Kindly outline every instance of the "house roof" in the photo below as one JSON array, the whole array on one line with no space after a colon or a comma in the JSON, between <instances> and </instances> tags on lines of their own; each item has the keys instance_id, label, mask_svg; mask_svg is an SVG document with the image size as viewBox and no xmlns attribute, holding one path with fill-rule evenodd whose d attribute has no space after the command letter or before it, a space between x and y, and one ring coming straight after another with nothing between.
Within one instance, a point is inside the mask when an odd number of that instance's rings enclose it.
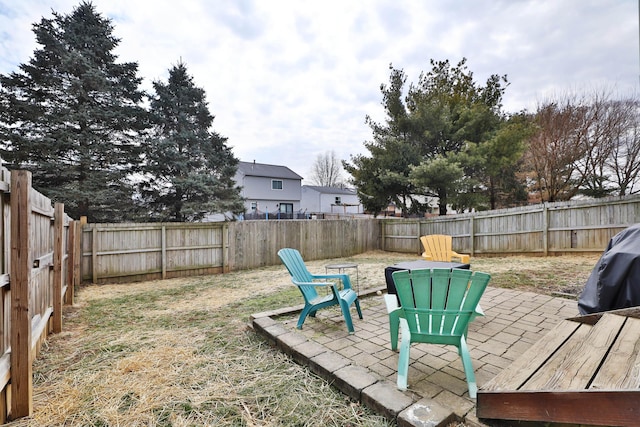
<instances>
[{"instance_id":1,"label":"house roof","mask_svg":"<svg viewBox=\"0 0 640 427\"><path fill-rule=\"evenodd\" d=\"M266 177L299 180L304 179L286 166L264 164L253 162L244 162L240 161L238 165L238 172L242 173L245 176Z\"/></svg>"},{"instance_id":2,"label":"house roof","mask_svg":"<svg viewBox=\"0 0 640 427\"><path fill-rule=\"evenodd\" d=\"M303 185L302 188L306 188L311 189L320 193L327 194L357 195L355 189L345 188L333 187L321 186Z\"/></svg>"}]
</instances>

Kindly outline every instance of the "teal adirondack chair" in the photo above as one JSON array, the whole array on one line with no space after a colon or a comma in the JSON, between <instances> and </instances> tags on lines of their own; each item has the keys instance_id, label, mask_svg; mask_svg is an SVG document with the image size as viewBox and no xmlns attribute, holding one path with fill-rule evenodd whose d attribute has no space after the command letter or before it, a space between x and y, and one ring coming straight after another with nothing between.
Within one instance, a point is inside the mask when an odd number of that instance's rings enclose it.
<instances>
[{"instance_id":1,"label":"teal adirondack chair","mask_svg":"<svg viewBox=\"0 0 640 427\"><path fill-rule=\"evenodd\" d=\"M345 274L310 274L299 252L295 249L284 248L278 251L278 255L290 274L292 281L299 289L304 297L305 305L301 313L296 328L301 329L307 316L315 317L317 310L334 305L339 305L350 333L355 333L350 312L350 305L355 304L359 318L363 318L357 293L351 287L349 275ZM330 294L323 296L317 294L317 287L327 287L331 290ZM340 279L343 285L340 290L336 282L327 279Z\"/></svg>"},{"instance_id":2,"label":"teal adirondack chair","mask_svg":"<svg viewBox=\"0 0 640 427\"><path fill-rule=\"evenodd\" d=\"M398 367L397 387L401 390L406 390L410 348L411 343L426 343L455 345L462 360L470 397L475 398L477 394L477 385L469 351L466 342L469 321L482 313L476 310L480 299L486 288L490 279L489 274L459 269L418 269L409 271L404 270L395 272L392 275L401 307L397 307L397 301L394 295L385 295L391 323L392 315L400 321L401 339Z\"/></svg>"}]
</instances>

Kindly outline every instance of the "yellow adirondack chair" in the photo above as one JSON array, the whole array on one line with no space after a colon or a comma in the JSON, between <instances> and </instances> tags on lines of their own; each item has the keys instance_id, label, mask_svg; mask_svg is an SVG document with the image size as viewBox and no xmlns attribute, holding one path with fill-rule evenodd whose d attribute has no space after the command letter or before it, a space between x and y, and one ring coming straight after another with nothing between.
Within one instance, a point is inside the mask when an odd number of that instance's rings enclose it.
<instances>
[{"instance_id":1,"label":"yellow adirondack chair","mask_svg":"<svg viewBox=\"0 0 640 427\"><path fill-rule=\"evenodd\" d=\"M477 391L475 376L466 340L469 322L478 315L478 303L490 279L489 274L460 269L418 269L409 271L403 270L394 272L393 277L400 301L399 308L394 295L384 295L390 318L395 317L399 319L402 337L398 365L397 387L401 390L406 390L410 347L412 343L426 343L455 345L461 358L468 385L469 396L475 399Z\"/></svg>"},{"instance_id":2,"label":"yellow adirondack chair","mask_svg":"<svg viewBox=\"0 0 640 427\"><path fill-rule=\"evenodd\" d=\"M448 235L427 235L419 237L424 249L422 255L426 260L433 261L451 262L455 259L458 259L461 263L466 264L470 263L470 255L464 254L460 254L452 250L452 237Z\"/></svg>"}]
</instances>

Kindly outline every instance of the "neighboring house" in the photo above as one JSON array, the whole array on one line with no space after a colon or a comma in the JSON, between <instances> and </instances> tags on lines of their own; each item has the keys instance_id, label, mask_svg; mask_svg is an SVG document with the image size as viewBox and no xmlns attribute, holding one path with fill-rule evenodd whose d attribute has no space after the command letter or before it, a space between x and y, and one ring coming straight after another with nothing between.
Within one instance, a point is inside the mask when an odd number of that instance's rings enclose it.
<instances>
[{"instance_id":1,"label":"neighboring house","mask_svg":"<svg viewBox=\"0 0 640 427\"><path fill-rule=\"evenodd\" d=\"M319 213L352 214L359 214L363 213L363 208L361 203L355 190L345 188L302 185L301 209L308 214Z\"/></svg>"},{"instance_id":2,"label":"neighboring house","mask_svg":"<svg viewBox=\"0 0 640 427\"><path fill-rule=\"evenodd\" d=\"M235 180L237 185L242 187L241 196L246 199L245 204L245 211L247 215L268 213L270 216L278 212L288 218L292 218L294 213L300 211L301 189L301 182L303 178L285 166L272 165L253 162L244 162L239 162Z\"/></svg>"}]
</instances>

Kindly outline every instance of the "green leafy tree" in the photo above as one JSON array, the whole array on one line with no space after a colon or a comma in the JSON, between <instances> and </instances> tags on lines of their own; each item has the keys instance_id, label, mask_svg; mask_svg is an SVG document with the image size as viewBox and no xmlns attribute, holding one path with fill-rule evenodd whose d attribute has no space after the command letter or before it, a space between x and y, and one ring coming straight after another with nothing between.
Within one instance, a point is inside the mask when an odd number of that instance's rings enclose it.
<instances>
[{"instance_id":1,"label":"green leafy tree","mask_svg":"<svg viewBox=\"0 0 640 427\"><path fill-rule=\"evenodd\" d=\"M451 200L461 189L464 176L464 171L458 164L442 156L439 156L412 168L411 179L415 185L423 188L423 192L430 194L439 198L439 211L440 215L445 215L447 206Z\"/></svg>"},{"instance_id":2,"label":"green leafy tree","mask_svg":"<svg viewBox=\"0 0 640 427\"><path fill-rule=\"evenodd\" d=\"M32 170L34 187L53 200L63 202L66 211L73 217L87 216L90 222L106 222L123 220L129 217L134 209L133 196L134 189L130 179L140 162L138 138L145 125L145 111L141 106L143 92L139 90L140 79L137 75L137 62L118 63L114 51L120 40L113 36L113 27L110 21L98 14L92 4L83 2L68 15L53 12L53 19L43 19L32 27L39 45L29 62L19 66L19 71L0 76L0 103L4 110L1 116L2 156L12 167Z\"/></svg>"},{"instance_id":3,"label":"green leafy tree","mask_svg":"<svg viewBox=\"0 0 640 427\"><path fill-rule=\"evenodd\" d=\"M393 203L401 209L404 216L423 211L423 206L416 197L416 190L410 179L410 170L407 165L415 162L418 157L415 147L392 137L378 137L376 141L365 144L372 155L368 157L360 155L352 157L352 163L343 162L345 168L351 175L353 184L358 190L361 202L366 210L376 215Z\"/></svg>"},{"instance_id":4,"label":"green leafy tree","mask_svg":"<svg viewBox=\"0 0 640 427\"><path fill-rule=\"evenodd\" d=\"M427 157L445 156L459 152L465 148L468 142L478 143L486 139L495 129L501 119L500 111L502 99L507 81L506 76L491 75L483 87L474 81L473 74L466 65L466 59L464 58L454 67L447 61L430 61L432 69L427 73L422 73L417 84L411 86L407 99L407 105L422 139L423 155Z\"/></svg>"},{"instance_id":5,"label":"green leafy tree","mask_svg":"<svg viewBox=\"0 0 640 427\"><path fill-rule=\"evenodd\" d=\"M378 168L361 168L365 163L363 156L352 157L352 163L345 163L345 169L354 177L356 186L379 181L377 198L391 200L395 197L410 204L403 206L403 211L409 212L414 201L418 195L439 197L439 210L442 215L447 212L447 204L469 207L482 206L486 195L483 189L492 185L480 178L490 176L483 168L487 167L487 162L477 160L477 153L469 153L466 157L462 154L481 143L492 140L505 121L501 104L507 81L506 76L491 75L484 85L477 84L466 65L466 59L462 59L457 65L453 66L447 61L431 61L431 71L421 74L418 83L410 85L405 95L406 76L402 70L391 68L390 85L382 85L381 89L386 116L384 123L376 123L367 116L367 122L373 131L373 142L364 144L371 153L370 162ZM424 173L443 169L449 172L463 170L453 189L450 181L426 177ZM398 158L402 152L402 162L384 161L383 157ZM392 181L383 179L387 174L405 179ZM387 172L382 169L390 164L395 167ZM386 149L390 140L394 141L393 149ZM424 162L424 167L416 167Z\"/></svg>"},{"instance_id":6,"label":"green leafy tree","mask_svg":"<svg viewBox=\"0 0 640 427\"><path fill-rule=\"evenodd\" d=\"M512 116L505 120L489 138L476 144L470 144L457 156L458 162L464 166L467 184L465 190L461 193L463 198L469 198L470 194L482 195L483 199L475 198L475 207L481 207L483 200L488 200L488 208L493 209L516 206L527 202L526 186L521 177L523 157L526 147L526 140L534 133L534 128L529 117L523 112ZM468 202L466 207L471 207Z\"/></svg>"},{"instance_id":7,"label":"green leafy tree","mask_svg":"<svg viewBox=\"0 0 640 427\"><path fill-rule=\"evenodd\" d=\"M382 168L377 158L360 155L352 156L352 163L343 162L344 169L350 173L352 177L350 181L356 188L361 202L365 211L371 213L375 216L388 207L391 201L391 197L385 187L384 183L381 179L377 179Z\"/></svg>"},{"instance_id":8,"label":"green leafy tree","mask_svg":"<svg viewBox=\"0 0 640 427\"><path fill-rule=\"evenodd\" d=\"M168 82L155 81L153 85L155 92L151 102L151 112L154 126L146 148L144 172L145 178L141 185L141 193L149 220L172 221L196 221L211 213L241 213L244 207L240 192L233 179L237 169L238 161L226 144L227 139L210 130L214 119L209 111L205 98L205 91L195 85L183 62L169 69Z\"/></svg>"},{"instance_id":9,"label":"green leafy tree","mask_svg":"<svg viewBox=\"0 0 640 427\"><path fill-rule=\"evenodd\" d=\"M400 208L405 216L412 212L416 213L422 211L423 205L417 200L415 188L409 178L410 166L419 164L421 156L416 131L403 99L403 90L406 79L404 72L391 66L389 85L382 84L380 88L383 98L382 103L387 116L384 123L375 122L369 115L365 118L373 133L373 141L366 142L365 146L372 156L355 155L349 161L343 161L343 167L352 177L351 183L357 188L364 208L375 215L393 203Z\"/></svg>"}]
</instances>

